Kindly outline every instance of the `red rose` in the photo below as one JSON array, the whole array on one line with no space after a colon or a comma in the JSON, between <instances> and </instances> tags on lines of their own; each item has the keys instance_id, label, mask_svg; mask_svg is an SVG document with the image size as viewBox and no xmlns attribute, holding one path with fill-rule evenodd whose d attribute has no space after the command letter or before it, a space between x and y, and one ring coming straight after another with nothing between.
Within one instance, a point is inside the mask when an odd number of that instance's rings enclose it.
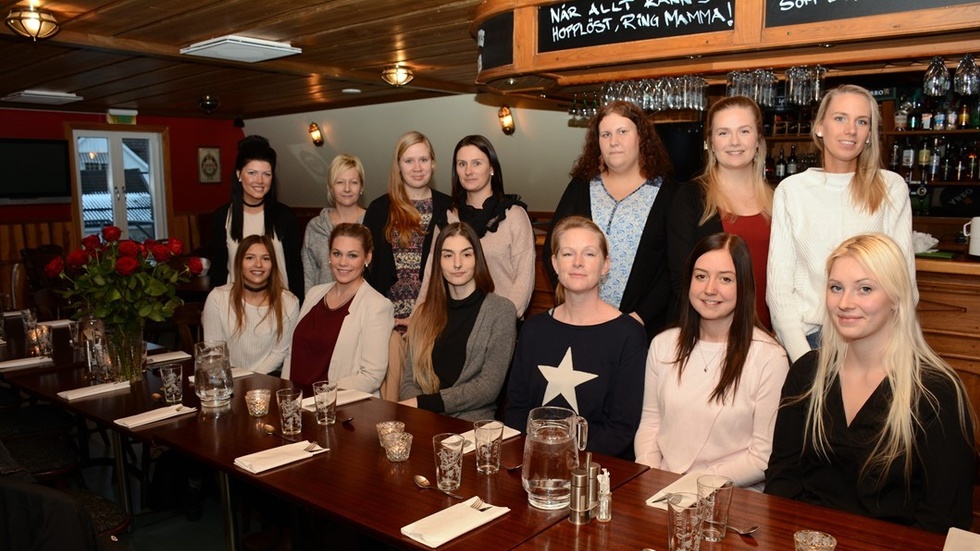
<instances>
[{"instance_id":1,"label":"red rose","mask_svg":"<svg viewBox=\"0 0 980 551\"><path fill-rule=\"evenodd\" d=\"M86 236L82 241L83 248L89 251L98 249L101 245L101 241L98 235L95 234Z\"/></svg>"},{"instance_id":2,"label":"red rose","mask_svg":"<svg viewBox=\"0 0 980 551\"><path fill-rule=\"evenodd\" d=\"M157 262L165 262L170 259L172 255L170 248L162 244L156 243L148 247L151 253Z\"/></svg>"},{"instance_id":3,"label":"red rose","mask_svg":"<svg viewBox=\"0 0 980 551\"><path fill-rule=\"evenodd\" d=\"M134 258L138 255L141 250L141 248L139 244L132 240L127 240L119 241L118 248L119 254L126 257L130 257Z\"/></svg>"},{"instance_id":4,"label":"red rose","mask_svg":"<svg viewBox=\"0 0 980 551\"><path fill-rule=\"evenodd\" d=\"M121 231L119 227L108 225L102 228L102 234L106 242L113 242L118 241L121 236Z\"/></svg>"},{"instance_id":5,"label":"red rose","mask_svg":"<svg viewBox=\"0 0 980 551\"><path fill-rule=\"evenodd\" d=\"M187 263L187 267L190 273L196 276L201 274L203 270L203 265L200 257L196 257L189 258Z\"/></svg>"},{"instance_id":6,"label":"red rose","mask_svg":"<svg viewBox=\"0 0 980 551\"><path fill-rule=\"evenodd\" d=\"M170 238L167 243L173 255L177 256L182 254L183 250L183 244L180 240L175 238Z\"/></svg>"},{"instance_id":7,"label":"red rose","mask_svg":"<svg viewBox=\"0 0 980 551\"><path fill-rule=\"evenodd\" d=\"M61 274L64 268L64 261L61 256L53 258L44 268L45 275L50 278L54 278Z\"/></svg>"},{"instance_id":8,"label":"red rose","mask_svg":"<svg viewBox=\"0 0 980 551\"><path fill-rule=\"evenodd\" d=\"M73 250L67 257L67 263L73 267L78 268L84 265L88 260L88 254L83 250Z\"/></svg>"},{"instance_id":9,"label":"red rose","mask_svg":"<svg viewBox=\"0 0 980 551\"><path fill-rule=\"evenodd\" d=\"M139 263L135 258L127 257L122 257L117 260L115 266L116 272L120 275L125 276L133 274L139 267Z\"/></svg>"}]
</instances>

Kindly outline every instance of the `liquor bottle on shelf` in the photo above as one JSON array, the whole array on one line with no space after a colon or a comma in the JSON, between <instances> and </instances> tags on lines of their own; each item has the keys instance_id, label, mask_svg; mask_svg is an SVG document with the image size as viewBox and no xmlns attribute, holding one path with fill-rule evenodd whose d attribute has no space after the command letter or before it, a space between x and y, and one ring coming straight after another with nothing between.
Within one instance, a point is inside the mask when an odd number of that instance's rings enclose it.
<instances>
[{"instance_id":1,"label":"liquor bottle on shelf","mask_svg":"<svg viewBox=\"0 0 980 551\"><path fill-rule=\"evenodd\" d=\"M966 150L964 155L965 161L965 175L964 180L970 180L974 181L978 179L978 150L977 143L975 140Z\"/></svg>"},{"instance_id":2,"label":"liquor bottle on shelf","mask_svg":"<svg viewBox=\"0 0 980 551\"><path fill-rule=\"evenodd\" d=\"M786 174L787 176L795 174L798 172L798 159L796 155L796 145L791 145L791 152L789 157L786 161Z\"/></svg>"},{"instance_id":3,"label":"liquor bottle on shelf","mask_svg":"<svg viewBox=\"0 0 980 551\"><path fill-rule=\"evenodd\" d=\"M971 111L970 120L970 127L974 129L980 129L980 100L978 100L973 107Z\"/></svg>"},{"instance_id":4,"label":"liquor bottle on shelf","mask_svg":"<svg viewBox=\"0 0 980 551\"><path fill-rule=\"evenodd\" d=\"M932 107L932 100L928 98L924 99L920 119L921 130L933 130L933 119L934 113Z\"/></svg>"},{"instance_id":5,"label":"liquor bottle on shelf","mask_svg":"<svg viewBox=\"0 0 980 551\"><path fill-rule=\"evenodd\" d=\"M912 103L913 107L908 116L907 126L908 130L913 131L921 130L921 120L922 110L921 103L916 95Z\"/></svg>"},{"instance_id":6,"label":"liquor bottle on shelf","mask_svg":"<svg viewBox=\"0 0 980 551\"><path fill-rule=\"evenodd\" d=\"M890 171L897 173L899 172L901 164L901 146L896 139L892 144L888 167Z\"/></svg>"},{"instance_id":7,"label":"liquor bottle on shelf","mask_svg":"<svg viewBox=\"0 0 980 551\"><path fill-rule=\"evenodd\" d=\"M933 117L933 130L940 131L946 130L946 118L948 110L949 110L948 103L944 104L940 102L937 102L937 108Z\"/></svg>"},{"instance_id":8,"label":"liquor bottle on shelf","mask_svg":"<svg viewBox=\"0 0 980 551\"><path fill-rule=\"evenodd\" d=\"M919 169L919 176L918 181L923 183L928 182L928 170L931 154L928 138L923 137L920 141L917 153L917 162Z\"/></svg>"},{"instance_id":9,"label":"liquor bottle on shelf","mask_svg":"<svg viewBox=\"0 0 980 551\"><path fill-rule=\"evenodd\" d=\"M903 95L896 106L894 117L894 129L897 131L904 131L908 129L907 126L908 115L912 107L911 104Z\"/></svg>"},{"instance_id":10,"label":"liquor bottle on shelf","mask_svg":"<svg viewBox=\"0 0 980 551\"><path fill-rule=\"evenodd\" d=\"M958 120L958 126L961 128L969 128L970 124L970 113L967 101L964 98L962 105L959 115Z\"/></svg>"},{"instance_id":11,"label":"liquor bottle on shelf","mask_svg":"<svg viewBox=\"0 0 980 551\"><path fill-rule=\"evenodd\" d=\"M780 145L779 155L775 165L775 176L778 181L782 179L786 176L787 166L784 154L784 147Z\"/></svg>"},{"instance_id":12,"label":"liquor bottle on shelf","mask_svg":"<svg viewBox=\"0 0 980 551\"><path fill-rule=\"evenodd\" d=\"M928 168L928 182L937 182L939 175L942 155L941 150L941 137L936 136L933 141L933 145L931 149ZM924 177L922 181L926 181Z\"/></svg>"},{"instance_id":13,"label":"liquor bottle on shelf","mask_svg":"<svg viewBox=\"0 0 980 551\"><path fill-rule=\"evenodd\" d=\"M775 179L776 173L776 165L775 161L770 152L767 150L765 159L764 170L764 175L767 181L771 181Z\"/></svg>"},{"instance_id":14,"label":"liquor bottle on shelf","mask_svg":"<svg viewBox=\"0 0 980 551\"><path fill-rule=\"evenodd\" d=\"M956 130L958 126L958 115L957 106L955 101L951 101L947 112L946 123L946 130Z\"/></svg>"},{"instance_id":15,"label":"liquor bottle on shelf","mask_svg":"<svg viewBox=\"0 0 980 551\"><path fill-rule=\"evenodd\" d=\"M915 161L915 151L910 138L906 137L902 147L901 160L901 164L902 170L901 174L908 184L912 184L913 174L913 169Z\"/></svg>"},{"instance_id":16,"label":"liquor bottle on shelf","mask_svg":"<svg viewBox=\"0 0 980 551\"><path fill-rule=\"evenodd\" d=\"M962 181L966 179L966 161L965 148L964 146L960 146L957 151L956 156L951 161L951 181Z\"/></svg>"},{"instance_id":17,"label":"liquor bottle on shelf","mask_svg":"<svg viewBox=\"0 0 980 551\"><path fill-rule=\"evenodd\" d=\"M953 164L956 156L954 146L951 144L947 146L941 160L939 179L944 182L952 181L953 177Z\"/></svg>"}]
</instances>

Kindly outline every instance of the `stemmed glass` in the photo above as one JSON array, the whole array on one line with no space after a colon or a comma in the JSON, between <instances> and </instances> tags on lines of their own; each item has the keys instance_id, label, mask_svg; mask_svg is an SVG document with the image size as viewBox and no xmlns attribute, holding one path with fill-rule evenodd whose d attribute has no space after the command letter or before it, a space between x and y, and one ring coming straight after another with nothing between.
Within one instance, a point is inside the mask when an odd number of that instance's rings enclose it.
<instances>
[{"instance_id":1,"label":"stemmed glass","mask_svg":"<svg viewBox=\"0 0 980 551\"><path fill-rule=\"evenodd\" d=\"M980 88L980 71L975 62L972 54L966 54L959 63L955 72L954 79L954 89L957 94L964 95L972 95L977 93Z\"/></svg>"},{"instance_id":2,"label":"stemmed glass","mask_svg":"<svg viewBox=\"0 0 980 551\"><path fill-rule=\"evenodd\" d=\"M934 97L945 96L950 88L950 82L949 71L942 57L936 55L932 60L924 75L923 90L925 95Z\"/></svg>"}]
</instances>

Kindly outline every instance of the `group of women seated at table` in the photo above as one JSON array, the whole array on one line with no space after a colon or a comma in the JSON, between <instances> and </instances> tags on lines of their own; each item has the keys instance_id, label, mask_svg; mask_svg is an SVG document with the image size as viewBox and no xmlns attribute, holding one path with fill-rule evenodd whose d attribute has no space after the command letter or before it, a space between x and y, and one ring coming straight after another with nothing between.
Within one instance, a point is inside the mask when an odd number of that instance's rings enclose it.
<instances>
[{"instance_id":1,"label":"group of women seated at table","mask_svg":"<svg viewBox=\"0 0 980 551\"><path fill-rule=\"evenodd\" d=\"M584 147L546 237L546 265L556 287L555 307L522 322L534 281L534 240L525 205L504 193L502 168L491 143L483 136L466 136L454 149L451 197L432 189L436 155L426 136L409 131L398 140L388 177L388 192L363 210L358 203L365 176L357 158L341 155L331 168L331 205L309 227L303 251L307 284L301 306L281 253L293 233L274 224L288 217L267 215L263 233L237 238L235 209L275 208L274 154L238 158L243 190L225 211L227 241L237 239L228 281L209 295L204 315L205 338L227 340L235 366L280 374L302 386L325 379L411 406L471 420L495 417L502 394L504 423L523 431L530 409L545 405L568 407L589 422L588 449L675 472L709 472L730 477L736 485L936 531L970 526L975 456L973 411L957 374L926 345L915 311L917 298L907 191L901 177L880 168L877 104L865 89L847 84L825 94L811 131L823 165L783 180L774 195L763 174L766 147L759 107L747 97L722 98L708 111L705 135L706 169L694 182L675 183L665 149L649 119L633 104L616 101L603 106L589 124Z\"/></svg>"}]
</instances>

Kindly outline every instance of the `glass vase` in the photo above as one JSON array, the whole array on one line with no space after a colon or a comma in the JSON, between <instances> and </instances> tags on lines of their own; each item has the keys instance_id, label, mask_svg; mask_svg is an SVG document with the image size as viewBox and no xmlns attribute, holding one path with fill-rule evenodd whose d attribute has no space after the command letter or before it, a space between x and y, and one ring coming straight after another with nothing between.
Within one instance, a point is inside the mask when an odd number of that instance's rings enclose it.
<instances>
[{"instance_id":1,"label":"glass vase","mask_svg":"<svg viewBox=\"0 0 980 551\"><path fill-rule=\"evenodd\" d=\"M116 382L133 381L143 380L143 361L144 355L143 326L140 322L121 325L110 325L106 327L106 351L109 363L114 373Z\"/></svg>"}]
</instances>

